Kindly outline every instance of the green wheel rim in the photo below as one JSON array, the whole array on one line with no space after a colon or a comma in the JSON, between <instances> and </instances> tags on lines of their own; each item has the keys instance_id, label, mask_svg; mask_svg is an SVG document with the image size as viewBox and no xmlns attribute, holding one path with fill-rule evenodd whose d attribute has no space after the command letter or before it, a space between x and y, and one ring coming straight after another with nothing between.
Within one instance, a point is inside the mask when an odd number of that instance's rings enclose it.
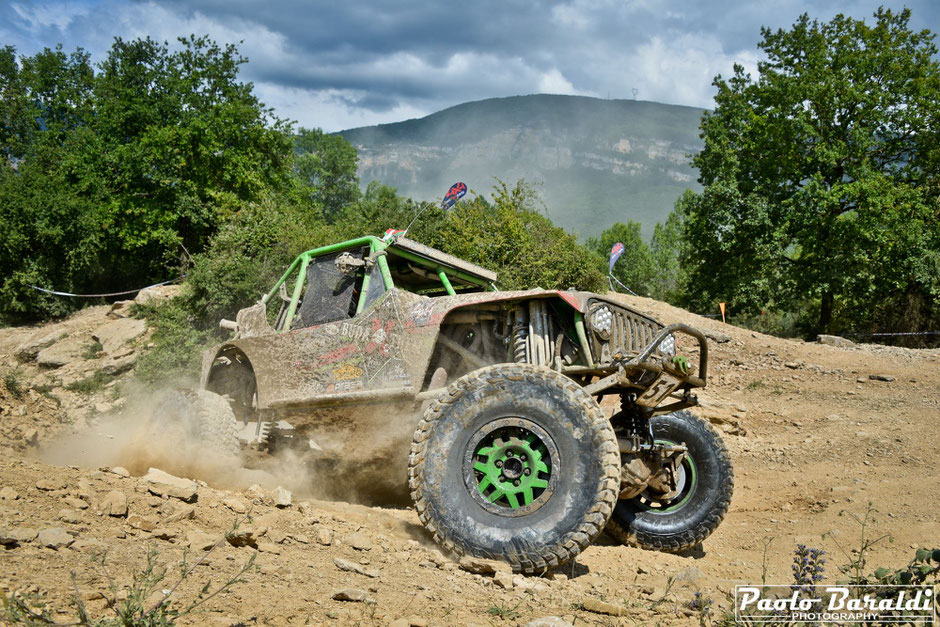
<instances>
[{"instance_id":1,"label":"green wheel rim","mask_svg":"<svg viewBox=\"0 0 940 627\"><path fill-rule=\"evenodd\" d=\"M553 491L557 473L557 450L549 435L532 421L522 418L507 418L494 421L480 429L469 442L465 462L465 483L473 498L487 510L505 516L521 515L533 512L546 502Z\"/></svg>"},{"instance_id":2,"label":"green wheel rim","mask_svg":"<svg viewBox=\"0 0 940 627\"><path fill-rule=\"evenodd\" d=\"M693 457L687 453L685 458L680 466L680 470L683 474L684 484L679 493L676 497L665 502L656 498L654 494L645 491L635 499L643 508L652 513L665 514L678 510L688 502L694 493L697 485L697 470ZM672 446L677 443L666 440L656 440L656 443Z\"/></svg>"}]
</instances>

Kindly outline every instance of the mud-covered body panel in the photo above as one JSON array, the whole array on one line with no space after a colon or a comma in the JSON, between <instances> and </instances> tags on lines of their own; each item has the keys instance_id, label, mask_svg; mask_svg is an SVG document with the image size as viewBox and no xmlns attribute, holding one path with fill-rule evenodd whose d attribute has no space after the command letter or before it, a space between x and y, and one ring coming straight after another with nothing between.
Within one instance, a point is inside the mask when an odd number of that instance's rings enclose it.
<instances>
[{"instance_id":1,"label":"mud-covered body panel","mask_svg":"<svg viewBox=\"0 0 940 627\"><path fill-rule=\"evenodd\" d=\"M377 402L391 397L410 398L420 391L442 323L450 312L475 305L542 298L559 298L578 311L583 311L588 299L597 296L586 292L536 290L497 292L480 292L430 298L393 288L354 318L284 332L237 339L215 347L206 353L203 363L202 383L205 387L215 357L227 349L236 348L245 354L255 374L257 385L257 408L261 409Z\"/></svg>"}]
</instances>

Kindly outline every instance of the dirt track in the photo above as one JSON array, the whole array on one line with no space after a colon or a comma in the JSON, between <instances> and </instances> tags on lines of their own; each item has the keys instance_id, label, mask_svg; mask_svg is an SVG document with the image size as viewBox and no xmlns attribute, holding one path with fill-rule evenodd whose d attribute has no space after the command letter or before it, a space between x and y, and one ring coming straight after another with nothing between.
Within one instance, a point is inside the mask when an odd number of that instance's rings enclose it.
<instances>
[{"instance_id":1,"label":"dirt track","mask_svg":"<svg viewBox=\"0 0 940 627\"><path fill-rule=\"evenodd\" d=\"M730 335L728 343L711 343L710 376L703 409L722 429L736 468L735 496L725 521L699 551L684 555L658 554L615 545L603 537L557 577L521 578L507 591L489 577L471 574L437 552L412 512L306 500L295 488L292 506L278 509L271 504L272 491L248 494L200 485L195 503L149 494L146 483L99 470L52 466L38 461L39 451L16 440L34 424L41 425L45 440L70 430L69 419L40 397L18 401L0 384L0 425L5 436L0 441L0 487L9 498L0 499L0 530L60 527L73 534L72 548L49 549L33 539L0 551L0 590L34 590L62 613L57 620L73 619L71 571L92 615L106 612L107 578L90 556L107 548L107 570L119 587L130 583L132 570L143 567L150 547L170 570L160 589L173 587L187 543L193 546L188 561L201 554L199 530L219 539L241 516L231 508L250 507L252 520L241 522L257 535L254 545L237 548L224 541L172 596L176 606L185 605L208 578L218 585L255 554L255 565L233 589L208 601L203 612L185 620L194 624L325 622L384 624L405 617L415 624L522 624L547 616L598 624L699 623L699 616L687 607L696 591L715 601L706 621L720 619L734 583L760 583L766 550L767 583L790 584L790 562L797 542L827 550L827 581L836 578L836 566L848 562L836 546L857 547L860 529L843 511L863 516L870 501L878 511L868 533L893 535L873 548L868 566L901 567L919 546L940 547L940 510L937 506L940 406L940 351L864 346L840 348L774 338L721 324L647 299L629 299L632 304L666 322L682 321ZM128 517L95 513L112 489L127 495ZM7 366L13 363L12 348L30 331L1 329L0 356ZM583 609L590 598L612 604L626 612L619 618ZM375 603L332 600L332 594L344 588L362 589ZM353 562L369 575L342 570L335 560ZM191 506L193 518L170 521ZM891 381L872 380L869 375L886 375Z\"/></svg>"}]
</instances>

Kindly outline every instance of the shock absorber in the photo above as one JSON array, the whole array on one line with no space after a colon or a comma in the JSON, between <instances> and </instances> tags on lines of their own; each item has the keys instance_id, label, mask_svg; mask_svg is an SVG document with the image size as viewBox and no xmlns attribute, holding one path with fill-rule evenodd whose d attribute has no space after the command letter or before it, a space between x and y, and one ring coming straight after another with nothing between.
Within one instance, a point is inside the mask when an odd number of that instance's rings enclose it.
<instances>
[{"instance_id":1,"label":"shock absorber","mask_svg":"<svg viewBox=\"0 0 940 627\"><path fill-rule=\"evenodd\" d=\"M653 442L651 427L649 419L635 403L635 394L631 393L621 394L621 412L624 418L624 426L627 436L634 439L637 443L645 441Z\"/></svg>"},{"instance_id":2,"label":"shock absorber","mask_svg":"<svg viewBox=\"0 0 940 627\"><path fill-rule=\"evenodd\" d=\"M515 309L514 321L512 335L512 342L513 360L517 363L530 363L528 351L528 326L527 307L519 305Z\"/></svg>"}]
</instances>

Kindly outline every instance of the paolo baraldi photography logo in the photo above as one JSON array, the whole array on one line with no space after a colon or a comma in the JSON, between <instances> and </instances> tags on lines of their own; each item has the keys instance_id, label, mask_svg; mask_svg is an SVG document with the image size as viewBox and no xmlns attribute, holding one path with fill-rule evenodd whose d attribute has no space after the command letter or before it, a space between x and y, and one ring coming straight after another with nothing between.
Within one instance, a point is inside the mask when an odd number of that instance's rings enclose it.
<instances>
[{"instance_id":1,"label":"paolo baraldi photography logo","mask_svg":"<svg viewBox=\"0 0 940 627\"><path fill-rule=\"evenodd\" d=\"M735 621L740 624L784 623L791 624L878 624L937 625L936 587L927 585L893 585L881 586L831 585L802 588L785 585L736 585L735 590Z\"/></svg>"}]
</instances>

